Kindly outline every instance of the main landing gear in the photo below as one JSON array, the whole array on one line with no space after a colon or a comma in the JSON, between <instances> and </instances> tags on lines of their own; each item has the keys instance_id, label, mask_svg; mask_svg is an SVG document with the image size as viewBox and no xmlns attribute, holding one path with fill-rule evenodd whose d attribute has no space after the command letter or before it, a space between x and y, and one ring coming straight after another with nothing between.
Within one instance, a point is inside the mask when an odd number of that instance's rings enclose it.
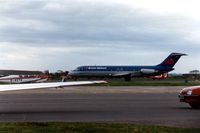
<instances>
[{"instance_id":1,"label":"main landing gear","mask_svg":"<svg viewBox=\"0 0 200 133\"><path fill-rule=\"evenodd\" d=\"M131 81L131 75L128 75L124 77L125 81Z\"/></svg>"}]
</instances>

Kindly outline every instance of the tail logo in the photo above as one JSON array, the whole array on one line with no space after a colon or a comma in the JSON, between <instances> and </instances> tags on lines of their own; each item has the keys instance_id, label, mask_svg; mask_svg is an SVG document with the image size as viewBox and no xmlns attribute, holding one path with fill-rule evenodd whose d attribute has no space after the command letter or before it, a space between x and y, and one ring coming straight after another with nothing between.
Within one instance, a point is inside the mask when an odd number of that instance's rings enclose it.
<instances>
[{"instance_id":1,"label":"tail logo","mask_svg":"<svg viewBox=\"0 0 200 133\"><path fill-rule=\"evenodd\" d=\"M175 63L173 59L168 59L163 63L166 65L173 65Z\"/></svg>"}]
</instances>

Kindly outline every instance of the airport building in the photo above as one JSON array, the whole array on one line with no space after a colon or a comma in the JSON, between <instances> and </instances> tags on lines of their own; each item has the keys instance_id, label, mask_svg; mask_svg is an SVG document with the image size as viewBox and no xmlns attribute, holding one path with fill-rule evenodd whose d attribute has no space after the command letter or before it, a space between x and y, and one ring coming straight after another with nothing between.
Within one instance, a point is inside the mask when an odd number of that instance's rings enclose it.
<instances>
[{"instance_id":1,"label":"airport building","mask_svg":"<svg viewBox=\"0 0 200 133\"><path fill-rule=\"evenodd\" d=\"M189 79L196 80L200 80L200 71L198 70L193 70L188 73L184 74L183 75L183 76Z\"/></svg>"}]
</instances>

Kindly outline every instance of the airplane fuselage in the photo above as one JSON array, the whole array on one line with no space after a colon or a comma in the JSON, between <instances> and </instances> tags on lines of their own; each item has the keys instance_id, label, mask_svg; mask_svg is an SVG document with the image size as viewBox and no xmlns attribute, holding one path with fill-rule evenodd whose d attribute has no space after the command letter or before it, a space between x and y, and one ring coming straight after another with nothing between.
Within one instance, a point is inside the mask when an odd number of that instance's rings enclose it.
<instances>
[{"instance_id":1,"label":"airplane fuselage","mask_svg":"<svg viewBox=\"0 0 200 133\"><path fill-rule=\"evenodd\" d=\"M170 67L154 66L80 66L82 67L78 67L77 69L70 72L69 75L75 77L121 77L128 76L133 77L150 76L158 75L164 73L166 73L170 71L174 70L174 69Z\"/></svg>"},{"instance_id":2,"label":"airplane fuselage","mask_svg":"<svg viewBox=\"0 0 200 133\"><path fill-rule=\"evenodd\" d=\"M1 76L0 78L0 82L3 83L8 83L15 84L26 83L39 82L37 83L42 82L44 82L48 80L48 75L10 75L6 76Z\"/></svg>"},{"instance_id":3,"label":"airplane fuselage","mask_svg":"<svg viewBox=\"0 0 200 133\"><path fill-rule=\"evenodd\" d=\"M148 77L155 76L168 73L169 72L173 70L174 70L174 66L181 56L185 55L187 54L177 53L171 53L164 61L157 65L149 66L81 66L74 70L69 73L69 77L110 77L124 77L126 81L131 80L131 77Z\"/></svg>"}]
</instances>

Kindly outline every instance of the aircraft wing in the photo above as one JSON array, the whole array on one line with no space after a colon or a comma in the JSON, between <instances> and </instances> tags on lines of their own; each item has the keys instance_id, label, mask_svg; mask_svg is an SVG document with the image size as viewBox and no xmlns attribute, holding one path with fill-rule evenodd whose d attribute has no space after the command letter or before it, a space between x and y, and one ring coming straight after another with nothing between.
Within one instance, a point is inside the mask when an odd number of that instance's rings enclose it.
<instances>
[{"instance_id":1,"label":"aircraft wing","mask_svg":"<svg viewBox=\"0 0 200 133\"><path fill-rule=\"evenodd\" d=\"M115 77L120 76L118 77L123 76L130 75L132 73L127 72L125 73L117 73L112 76L117 76Z\"/></svg>"},{"instance_id":2,"label":"aircraft wing","mask_svg":"<svg viewBox=\"0 0 200 133\"><path fill-rule=\"evenodd\" d=\"M71 82L61 82L45 83L39 83L23 84L18 84L4 85L0 85L0 91L8 91L23 90L36 89L47 88L62 87L69 86L82 85L97 84L104 83L108 83L105 81L75 81Z\"/></svg>"}]
</instances>

